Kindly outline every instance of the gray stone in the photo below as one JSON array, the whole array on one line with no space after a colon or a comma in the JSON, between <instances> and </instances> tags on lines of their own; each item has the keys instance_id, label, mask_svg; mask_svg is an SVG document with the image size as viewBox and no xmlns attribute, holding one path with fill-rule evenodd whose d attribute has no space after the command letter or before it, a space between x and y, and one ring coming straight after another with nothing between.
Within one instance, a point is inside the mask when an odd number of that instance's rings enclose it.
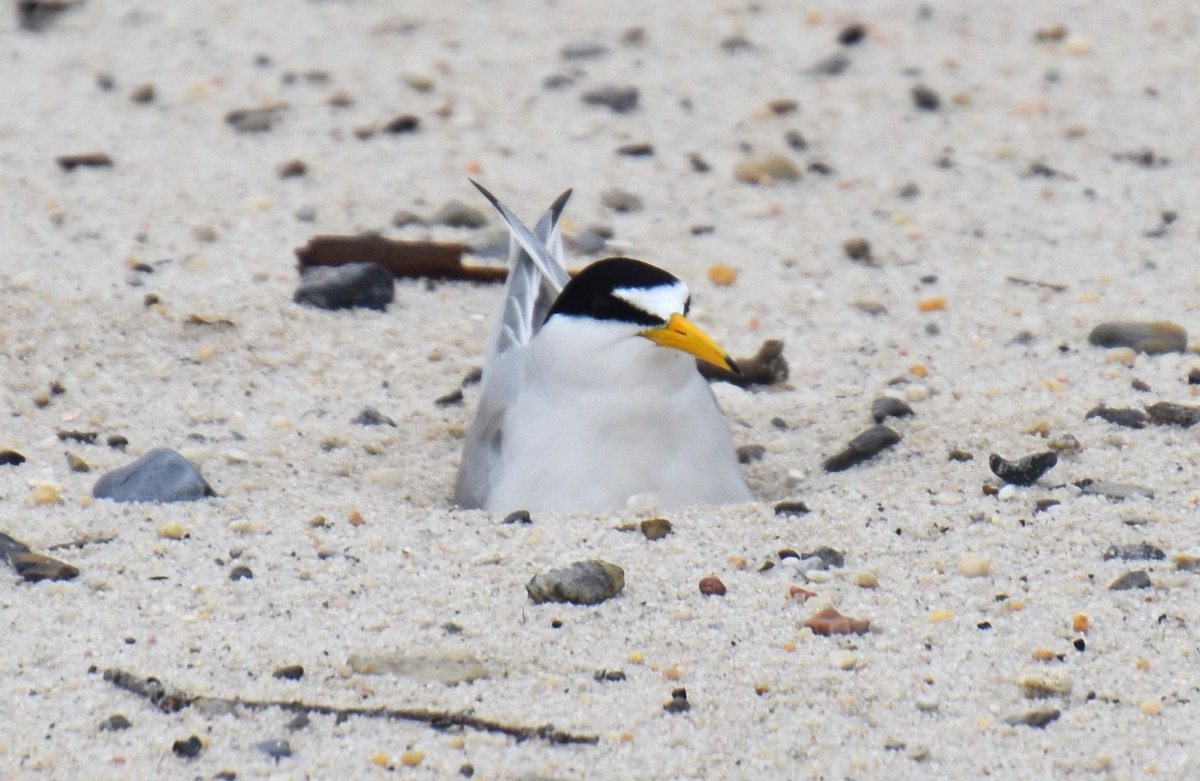
<instances>
[{"instance_id":1,"label":"gray stone","mask_svg":"<svg viewBox=\"0 0 1200 781\"><path fill-rule=\"evenodd\" d=\"M568 567L533 576L526 586L527 593L535 603L552 602L566 602L585 605L600 604L620 592L624 586L624 569L599 559L574 562Z\"/></svg>"},{"instance_id":2,"label":"gray stone","mask_svg":"<svg viewBox=\"0 0 1200 781\"><path fill-rule=\"evenodd\" d=\"M168 502L193 501L216 496L215 492L194 465L178 452L167 448L160 448L149 451L132 463L106 473L100 477L94 485L92 493L95 498L108 499L119 502Z\"/></svg>"},{"instance_id":3,"label":"gray stone","mask_svg":"<svg viewBox=\"0 0 1200 781\"><path fill-rule=\"evenodd\" d=\"M294 302L327 310L334 310L350 308L365 308L383 311L394 300L395 290L394 278L388 270L375 263L351 263L340 266L311 266L305 269L293 298Z\"/></svg>"},{"instance_id":4,"label":"gray stone","mask_svg":"<svg viewBox=\"0 0 1200 781\"><path fill-rule=\"evenodd\" d=\"M882 451L893 446L901 441L900 434L883 425L876 425L852 439L844 450L826 459L823 468L828 472L839 472L848 469L873 457Z\"/></svg>"},{"instance_id":5,"label":"gray stone","mask_svg":"<svg viewBox=\"0 0 1200 781\"><path fill-rule=\"evenodd\" d=\"M1166 556L1163 550L1146 542L1127 544L1113 545L1106 550L1102 557L1107 561L1115 559L1126 560L1164 560Z\"/></svg>"},{"instance_id":6,"label":"gray stone","mask_svg":"<svg viewBox=\"0 0 1200 781\"><path fill-rule=\"evenodd\" d=\"M1134 570L1123 574L1110 583L1109 589L1115 591L1150 588L1152 583L1148 573L1143 570Z\"/></svg>"},{"instance_id":7,"label":"gray stone","mask_svg":"<svg viewBox=\"0 0 1200 781\"><path fill-rule=\"evenodd\" d=\"M874 400L871 405L871 413L876 423L882 423L885 418L892 417L900 418L914 415L913 408L903 400L888 396L883 396Z\"/></svg>"},{"instance_id":8,"label":"gray stone","mask_svg":"<svg viewBox=\"0 0 1200 781\"><path fill-rule=\"evenodd\" d=\"M1010 462L997 454L990 454L989 459L989 466L992 472L1007 483L1024 486L1031 485L1058 463L1058 455L1051 450L1026 456Z\"/></svg>"},{"instance_id":9,"label":"gray stone","mask_svg":"<svg viewBox=\"0 0 1200 781\"><path fill-rule=\"evenodd\" d=\"M603 86L584 93L582 99L586 104L593 105L605 106L617 113L627 113L635 109L638 103L640 94L637 87L629 86Z\"/></svg>"},{"instance_id":10,"label":"gray stone","mask_svg":"<svg viewBox=\"0 0 1200 781\"><path fill-rule=\"evenodd\" d=\"M1160 354L1174 352L1185 352L1187 348L1187 330L1177 324L1163 321L1149 322L1116 321L1099 324L1090 333L1088 339L1091 344L1106 347L1129 347L1139 352L1150 354Z\"/></svg>"}]
</instances>

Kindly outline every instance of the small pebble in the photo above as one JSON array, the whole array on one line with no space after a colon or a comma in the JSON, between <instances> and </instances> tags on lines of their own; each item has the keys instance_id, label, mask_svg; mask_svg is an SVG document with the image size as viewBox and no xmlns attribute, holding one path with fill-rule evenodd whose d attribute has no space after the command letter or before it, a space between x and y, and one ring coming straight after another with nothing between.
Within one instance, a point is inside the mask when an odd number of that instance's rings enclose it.
<instances>
[{"instance_id":1,"label":"small pebble","mask_svg":"<svg viewBox=\"0 0 1200 781\"><path fill-rule=\"evenodd\" d=\"M298 664L290 664L278 668L273 671L272 677L276 679L291 680L300 680L304 674L304 669L302 665Z\"/></svg>"},{"instance_id":2,"label":"small pebble","mask_svg":"<svg viewBox=\"0 0 1200 781\"><path fill-rule=\"evenodd\" d=\"M1050 498L1048 499L1040 499L1035 502L1034 513L1035 515L1046 511L1053 507L1060 505L1060 500Z\"/></svg>"},{"instance_id":3,"label":"small pebble","mask_svg":"<svg viewBox=\"0 0 1200 781\"><path fill-rule=\"evenodd\" d=\"M1128 408L1112 408L1101 404L1086 412L1085 419L1099 418L1113 424L1132 429L1142 429L1146 425L1147 415L1139 410Z\"/></svg>"},{"instance_id":4,"label":"small pebble","mask_svg":"<svg viewBox=\"0 0 1200 781\"><path fill-rule=\"evenodd\" d=\"M1172 352L1185 352L1187 348L1187 330L1175 323L1163 321L1153 322L1138 322L1117 321L1098 324L1090 333L1088 339L1091 344L1106 347L1127 347L1146 354L1160 354Z\"/></svg>"},{"instance_id":5,"label":"small pebble","mask_svg":"<svg viewBox=\"0 0 1200 781\"><path fill-rule=\"evenodd\" d=\"M65 454L68 466L73 472L80 473L86 473L90 471L90 466L85 460L73 453L67 451Z\"/></svg>"},{"instance_id":6,"label":"small pebble","mask_svg":"<svg viewBox=\"0 0 1200 781\"><path fill-rule=\"evenodd\" d=\"M1025 486L1031 485L1050 469L1057 464L1058 458L1057 454L1051 451L1029 455L1013 461L1009 461L996 454L990 454L989 459L989 467L994 474L1010 484Z\"/></svg>"},{"instance_id":7,"label":"small pebble","mask_svg":"<svg viewBox=\"0 0 1200 781\"><path fill-rule=\"evenodd\" d=\"M101 476L93 486L92 497L120 502L169 502L194 501L216 496L215 492L192 463L175 450L161 448L151 450L130 464L108 472Z\"/></svg>"},{"instance_id":8,"label":"small pebble","mask_svg":"<svg viewBox=\"0 0 1200 781\"><path fill-rule=\"evenodd\" d=\"M1143 570L1134 570L1123 574L1114 580L1109 585L1109 589L1115 591L1122 591L1126 590L1151 588L1152 584L1151 580L1147 572Z\"/></svg>"},{"instance_id":9,"label":"small pebble","mask_svg":"<svg viewBox=\"0 0 1200 781\"><path fill-rule=\"evenodd\" d=\"M974 456L971 452L955 448L949 451L947 455L947 460L958 462L968 462L973 460Z\"/></svg>"},{"instance_id":10,"label":"small pebble","mask_svg":"<svg viewBox=\"0 0 1200 781\"><path fill-rule=\"evenodd\" d=\"M843 27L839 32L837 39L839 43L845 46L852 46L861 42L866 37L866 27L861 23L856 22Z\"/></svg>"},{"instance_id":11,"label":"small pebble","mask_svg":"<svg viewBox=\"0 0 1200 781\"><path fill-rule=\"evenodd\" d=\"M1103 557L1105 561L1117 559L1129 561L1140 560L1164 560L1166 555L1163 549L1146 542L1127 544L1113 545L1104 552Z\"/></svg>"},{"instance_id":12,"label":"small pebble","mask_svg":"<svg viewBox=\"0 0 1200 781\"><path fill-rule=\"evenodd\" d=\"M845 72L851 64L850 58L841 52L837 52L818 61L815 65L810 68L810 72L814 74L830 76L837 76Z\"/></svg>"},{"instance_id":13,"label":"small pebble","mask_svg":"<svg viewBox=\"0 0 1200 781\"><path fill-rule=\"evenodd\" d=\"M253 579L253 575L252 571L249 567L242 565L237 565L230 572L230 580L234 582L245 580Z\"/></svg>"},{"instance_id":14,"label":"small pebble","mask_svg":"<svg viewBox=\"0 0 1200 781\"><path fill-rule=\"evenodd\" d=\"M1075 484L1082 489L1082 494L1091 495L1097 495L1118 501L1138 497L1153 499L1155 495L1152 489L1136 484L1112 482L1108 481L1085 480Z\"/></svg>"},{"instance_id":15,"label":"small pebble","mask_svg":"<svg viewBox=\"0 0 1200 781\"><path fill-rule=\"evenodd\" d=\"M132 723L125 715L117 713L111 716L101 722L98 728L102 731L121 731L131 727Z\"/></svg>"},{"instance_id":16,"label":"small pebble","mask_svg":"<svg viewBox=\"0 0 1200 781\"><path fill-rule=\"evenodd\" d=\"M651 143L645 142L635 142L619 146L616 151L619 155L630 157L649 157L655 155L655 148Z\"/></svg>"},{"instance_id":17,"label":"small pebble","mask_svg":"<svg viewBox=\"0 0 1200 781\"><path fill-rule=\"evenodd\" d=\"M867 239L859 237L844 240L842 247L846 256L853 260L868 263L873 262L871 244Z\"/></svg>"},{"instance_id":18,"label":"small pebble","mask_svg":"<svg viewBox=\"0 0 1200 781\"><path fill-rule=\"evenodd\" d=\"M733 285L736 281L738 277L738 273L736 269L726 264L718 263L711 266L708 271L708 277L711 282L716 285L725 287Z\"/></svg>"},{"instance_id":19,"label":"small pebble","mask_svg":"<svg viewBox=\"0 0 1200 781\"><path fill-rule=\"evenodd\" d=\"M774 511L777 516L800 516L808 514L811 511L803 501L784 501L777 503L774 507Z\"/></svg>"},{"instance_id":20,"label":"small pebble","mask_svg":"<svg viewBox=\"0 0 1200 781\"><path fill-rule=\"evenodd\" d=\"M853 584L861 588L872 589L879 587L879 581L877 576L871 572L861 571L855 573L852 579Z\"/></svg>"},{"instance_id":21,"label":"small pebble","mask_svg":"<svg viewBox=\"0 0 1200 781\"><path fill-rule=\"evenodd\" d=\"M724 596L726 593L726 588L722 581L716 576L706 576L699 581L699 590L702 595L709 596Z\"/></svg>"},{"instance_id":22,"label":"small pebble","mask_svg":"<svg viewBox=\"0 0 1200 781\"><path fill-rule=\"evenodd\" d=\"M590 59L597 58L607 54L609 50L608 45L600 41L588 39L572 41L565 44L560 48L560 56L567 60Z\"/></svg>"},{"instance_id":23,"label":"small pebble","mask_svg":"<svg viewBox=\"0 0 1200 781\"><path fill-rule=\"evenodd\" d=\"M747 464L762 460L767 449L762 445L752 444L738 447L736 451L737 457L740 463Z\"/></svg>"},{"instance_id":24,"label":"small pebble","mask_svg":"<svg viewBox=\"0 0 1200 781\"><path fill-rule=\"evenodd\" d=\"M1172 425L1184 428L1189 428L1200 422L1200 406L1188 405L1165 401L1152 404L1145 409L1150 420L1157 425Z\"/></svg>"},{"instance_id":25,"label":"small pebble","mask_svg":"<svg viewBox=\"0 0 1200 781\"><path fill-rule=\"evenodd\" d=\"M682 688L677 688L672 691L670 700L662 706L667 713L681 713L690 710L690 703L688 702L686 689Z\"/></svg>"},{"instance_id":26,"label":"small pebble","mask_svg":"<svg viewBox=\"0 0 1200 781\"><path fill-rule=\"evenodd\" d=\"M1042 699L1055 696L1067 697L1073 689L1073 682L1069 674L1063 671L1038 669L1024 674L1019 677L1017 682L1023 696L1027 699Z\"/></svg>"},{"instance_id":27,"label":"small pebble","mask_svg":"<svg viewBox=\"0 0 1200 781\"><path fill-rule=\"evenodd\" d=\"M901 399L889 396L882 396L874 400L871 405L871 414L877 424L889 417L902 418L912 416L914 412L911 406Z\"/></svg>"},{"instance_id":28,"label":"small pebble","mask_svg":"<svg viewBox=\"0 0 1200 781\"><path fill-rule=\"evenodd\" d=\"M624 570L616 565L600 560L587 560L573 563L567 567L534 576L526 585L527 592L534 603L555 602L568 602L573 604L592 605L603 602L619 593L624 587Z\"/></svg>"},{"instance_id":29,"label":"small pebble","mask_svg":"<svg viewBox=\"0 0 1200 781\"><path fill-rule=\"evenodd\" d=\"M305 176L308 170L305 161L298 159L294 159L281 164L277 170L277 173L280 178L296 178Z\"/></svg>"},{"instance_id":30,"label":"small pebble","mask_svg":"<svg viewBox=\"0 0 1200 781\"><path fill-rule=\"evenodd\" d=\"M351 420L351 424L366 426L370 426L387 425L393 427L397 426L395 421L372 407L365 407L356 417Z\"/></svg>"},{"instance_id":31,"label":"small pebble","mask_svg":"<svg viewBox=\"0 0 1200 781\"><path fill-rule=\"evenodd\" d=\"M1047 442L1048 449L1066 455L1077 453L1082 449L1082 445L1076 437L1068 432L1050 437Z\"/></svg>"},{"instance_id":32,"label":"small pebble","mask_svg":"<svg viewBox=\"0 0 1200 781\"><path fill-rule=\"evenodd\" d=\"M1194 367L1189 370L1187 377L1188 384L1193 385L1200 385L1200 367Z\"/></svg>"},{"instance_id":33,"label":"small pebble","mask_svg":"<svg viewBox=\"0 0 1200 781\"><path fill-rule=\"evenodd\" d=\"M27 460L25 456L17 451L9 450L0 450L0 466L18 466Z\"/></svg>"},{"instance_id":34,"label":"small pebble","mask_svg":"<svg viewBox=\"0 0 1200 781\"><path fill-rule=\"evenodd\" d=\"M961 555L958 562L958 569L960 573L968 577L982 577L990 574L990 561L985 557L979 554L971 552L966 552Z\"/></svg>"},{"instance_id":35,"label":"small pebble","mask_svg":"<svg viewBox=\"0 0 1200 781\"><path fill-rule=\"evenodd\" d=\"M851 634L863 635L869 631L870 620L866 619L858 619L843 615L835 607L828 606L806 618L802 625L813 631L815 635L825 636Z\"/></svg>"},{"instance_id":36,"label":"small pebble","mask_svg":"<svg viewBox=\"0 0 1200 781\"><path fill-rule=\"evenodd\" d=\"M1043 728L1057 719L1061 716L1061 712L1058 708L1043 706L1033 708L1005 718L1005 723L1014 726L1028 726L1038 728Z\"/></svg>"},{"instance_id":37,"label":"small pebble","mask_svg":"<svg viewBox=\"0 0 1200 781\"><path fill-rule=\"evenodd\" d=\"M404 114L395 117L389 120L380 127L382 132L394 135L413 133L419 129L420 120L417 116L410 114Z\"/></svg>"},{"instance_id":38,"label":"small pebble","mask_svg":"<svg viewBox=\"0 0 1200 781\"><path fill-rule=\"evenodd\" d=\"M784 155L776 153L770 153L762 155L746 158L735 164L734 175L737 180L748 184L764 185L776 182L790 182L799 180L802 175L800 168L792 161Z\"/></svg>"},{"instance_id":39,"label":"small pebble","mask_svg":"<svg viewBox=\"0 0 1200 781\"><path fill-rule=\"evenodd\" d=\"M520 509L510 513L503 519L502 523L507 525L514 524L521 524L528 525L533 523L531 515L527 510Z\"/></svg>"},{"instance_id":40,"label":"small pebble","mask_svg":"<svg viewBox=\"0 0 1200 781\"><path fill-rule=\"evenodd\" d=\"M69 172L79 168L105 168L113 166L113 161L108 154L101 152L84 153L61 155L56 158L56 163L65 171Z\"/></svg>"},{"instance_id":41,"label":"small pebble","mask_svg":"<svg viewBox=\"0 0 1200 781\"><path fill-rule=\"evenodd\" d=\"M377 263L350 263L340 266L310 266L303 271L299 284L293 296L293 302L327 310L334 310L360 307L383 312L395 298L395 282L391 273Z\"/></svg>"},{"instance_id":42,"label":"small pebble","mask_svg":"<svg viewBox=\"0 0 1200 781\"><path fill-rule=\"evenodd\" d=\"M655 518L642 521L639 525L639 529L645 538L652 541L662 539L671 533L673 527L669 520L662 518Z\"/></svg>"},{"instance_id":43,"label":"small pebble","mask_svg":"<svg viewBox=\"0 0 1200 781\"><path fill-rule=\"evenodd\" d=\"M256 748L260 751L277 760L292 756L292 749L289 741L285 739L269 739L256 744Z\"/></svg>"},{"instance_id":44,"label":"small pebble","mask_svg":"<svg viewBox=\"0 0 1200 781\"><path fill-rule=\"evenodd\" d=\"M585 92L582 97L584 103L590 105L604 106L617 113L628 113L637 107L640 95L638 88L631 86L603 86Z\"/></svg>"},{"instance_id":45,"label":"small pebble","mask_svg":"<svg viewBox=\"0 0 1200 781\"><path fill-rule=\"evenodd\" d=\"M446 204L437 212L429 218L428 223L432 225L441 225L452 228L475 229L486 226L488 221L482 212L457 200L452 200Z\"/></svg>"},{"instance_id":46,"label":"small pebble","mask_svg":"<svg viewBox=\"0 0 1200 781\"><path fill-rule=\"evenodd\" d=\"M44 482L39 482L33 488L32 499L34 503L38 505L53 504L61 504L63 500L59 487L53 484Z\"/></svg>"},{"instance_id":47,"label":"small pebble","mask_svg":"<svg viewBox=\"0 0 1200 781\"><path fill-rule=\"evenodd\" d=\"M172 746L172 750L178 757L190 759L198 756L203 748L203 743L198 736L193 735L186 739L175 741Z\"/></svg>"},{"instance_id":48,"label":"small pebble","mask_svg":"<svg viewBox=\"0 0 1200 781\"><path fill-rule=\"evenodd\" d=\"M844 450L826 459L824 463L825 472L838 472L843 471L868 460L884 450L893 446L901 441L900 435L893 430L880 424L869 429L852 439Z\"/></svg>"},{"instance_id":49,"label":"small pebble","mask_svg":"<svg viewBox=\"0 0 1200 781\"><path fill-rule=\"evenodd\" d=\"M285 726L290 731L296 731L302 729L310 724L310 718L307 712L301 712L296 714Z\"/></svg>"},{"instance_id":50,"label":"small pebble","mask_svg":"<svg viewBox=\"0 0 1200 781\"><path fill-rule=\"evenodd\" d=\"M926 111L937 111L940 107L940 97L936 91L923 84L919 84L911 87L911 96L915 106L920 109Z\"/></svg>"},{"instance_id":51,"label":"small pebble","mask_svg":"<svg viewBox=\"0 0 1200 781\"><path fill-rule=\"evenodd\" d=\"M616 188L612 188L603 192L600 197L603 205L612 210L619 213L628 213L640 211L643 207L643 203L640 197L628 191Z\"/></svg>"},{"instance_id":52,"label":"small pebble","mask_svg":"<svg viewBox=\"0 0 1200 781\"><path fill-rule=\"evenodd\" d=\"M183 539L187 534L185 527L177 521L167 521L160 525L157 530L159 538L178 540Z\"/></svg>"},{"instance_id":53,"label":"small pebble","mask_svg":"<svg viewBox=\"0 0 1200 781\"><path fill-rule=\"evenodd\" d=\"M269 131L272 127L281 117L287 105L279 102L255 108L248 108L231 111L226 115L225 119L238 133L255 133Z\"/></svg>"}]
</instances>

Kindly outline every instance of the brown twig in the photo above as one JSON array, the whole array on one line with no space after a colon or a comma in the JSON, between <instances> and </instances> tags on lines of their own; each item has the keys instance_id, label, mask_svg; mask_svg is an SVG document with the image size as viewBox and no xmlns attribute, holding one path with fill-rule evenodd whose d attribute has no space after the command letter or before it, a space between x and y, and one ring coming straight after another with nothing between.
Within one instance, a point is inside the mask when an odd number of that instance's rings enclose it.
<instances>
[{"instance_id":1,"label":"brown twig","mask_svg":"<svg viewBox=\"0 0 1200 781\"><path fill-rule=\"evenodd\" d=\"M466 245L451 242L405 241L387 239L376 235L353 236L345 235L317 235L295 251L302 270L310 266L337 266L355 262L370 262L380 264L398 278L423 278L488 282L503 282L507 273L506 267L467 266L462 263L462 257L467 249Z\"/></svg>"},{"instance_id":2,"label":"brown twig","mask_svg":"<svg viewBox=\"0 0 1200 781\"><path fill-rule=\"evenodd\" d=\"M104 679L123 689L146 699L165 713L174 713L200 700L258 711L275 708L294 713L304 713L336 716L339 721L353 716L424 723L438 729L460 727L508 735L519 741L538 739L554 744L598 744L598 736L562 732L549 725L530 727L508 724L467 714L418 708L362 707L343 707L298 701L268 700L245 700L237 698L199 697L165 684L156 678L142 678L117 668L110 668L104 672Z\"/></svg>"},{"instance_id":3,"label":"brown twig","mask_svg":"<svg viewBox=\"0 0 1200 781\"><path fill-rule=\"evenodd\" d=\"M708 381L721 381L743 387L755 385L769 385L785 381L788 376L789 370L787 362L783 355L784 344L783 340L766 340L754 356L736 360L741 372L737 374L704 362L698 362L699 371Z\"/></svg>"}]
</instances>

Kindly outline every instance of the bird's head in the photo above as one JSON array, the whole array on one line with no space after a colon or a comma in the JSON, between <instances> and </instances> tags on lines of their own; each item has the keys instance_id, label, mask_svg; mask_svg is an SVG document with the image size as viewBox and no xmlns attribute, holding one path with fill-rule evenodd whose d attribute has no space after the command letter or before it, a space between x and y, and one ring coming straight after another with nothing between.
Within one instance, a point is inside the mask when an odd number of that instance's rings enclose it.
<instances>
[{"instance_id":1,"label":"bird's head","mask_svg":"<svg viewBox=\"0 0 1200 781\"><path fill-rule=\"evenodd\" d=\"M645 262L629 258L609 258L592 263L572 279L561 292L547 315L547 319L556 316L587 318L598 321L627 324L636 329L636 333L660 346L678 350L735 373L740 373L736 363L710 336L686 318L690 305L690 296L686 284L669 273Z\"/></svg>"}]
</instances>

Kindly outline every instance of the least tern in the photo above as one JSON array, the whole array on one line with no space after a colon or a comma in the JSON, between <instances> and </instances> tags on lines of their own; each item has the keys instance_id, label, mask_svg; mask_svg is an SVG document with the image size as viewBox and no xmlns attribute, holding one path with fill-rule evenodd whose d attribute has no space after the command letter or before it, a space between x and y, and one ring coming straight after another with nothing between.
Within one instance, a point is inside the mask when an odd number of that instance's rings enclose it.
<instances>
[{"instance_id":1,"label":"least tern","mask_svg":"<svg viewBox=\"0 0 1200 781\"><path fill-rule=\"evenodd\" d=\"M691 300L687 286L672 274L642 261L621 257L595 261L572 279L566 271L558 222L571 191L562 194L531 231L484 187L472 182L502 215L510 230L509 272L499 313L488 341L477 412L466 439L453 497L458 507L497 510L598 510L626 508L632 498L647 495L654 507L667 508L696 503L727 503L751 500L726 421L711 390L696 368L696 358L736 372L736 364L713 339L686 318Z\"/></svg>"}]
</instances>

